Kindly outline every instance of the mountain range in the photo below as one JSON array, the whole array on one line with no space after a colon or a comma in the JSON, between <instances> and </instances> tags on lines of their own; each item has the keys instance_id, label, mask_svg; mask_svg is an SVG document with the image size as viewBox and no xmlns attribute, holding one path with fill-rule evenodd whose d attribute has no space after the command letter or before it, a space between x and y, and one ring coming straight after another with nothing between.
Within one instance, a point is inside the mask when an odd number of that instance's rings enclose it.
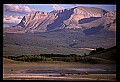
<instances>
[{"instance_id":1,"label":"mountain range","mask_svg":"<svg viewBox=\"0 0 120 82\"><path fill-rule=\"evenodd\" d=\"M90 35L88 34L92 34L104 32L116 32L116 11L107 11L99 8L91 7L86 7L81 6L77 7L68 9L58 10L54 10L50 12L43 12L39 11L25 15L19 24L15 26L7 28L4 28L4 33L30 33L47 32L54 31L64 29L79 29L84 33Z\"/></svg>"}]
</instances>

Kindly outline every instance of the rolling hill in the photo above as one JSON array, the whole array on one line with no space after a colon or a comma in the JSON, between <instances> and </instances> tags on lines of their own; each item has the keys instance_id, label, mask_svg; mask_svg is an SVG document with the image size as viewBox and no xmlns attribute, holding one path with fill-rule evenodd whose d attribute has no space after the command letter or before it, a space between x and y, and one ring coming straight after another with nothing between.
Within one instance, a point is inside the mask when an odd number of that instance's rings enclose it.
<instances>
[{"instance_id":1,"label":"rolling hill","mask_svg":"<svg viewBox=\"0 0 120 82\"><path fill-rule=\"evenodd\" d=\"M66 54L71 54L84 55L84 53L88 53L91 51L89 50L84 50L80 48L95 48L99 47L108 48L113 46L116 45L115 37L114 33L109 33L109 35L108 37L108 33L105 32L105 34L90 35L86 35L80 31L76 29L77 30L72 29L68 29L66 30L61 30L49 32L43 32L31 34L32 33L5 33L4 35L3 42L3 54L6 55L22 55L41 54L53 53Z\"/></svg>"},{"instance_id":2,"label":"rolling hill","mask_svg":"<svg viewBox=\"0 0 120 82\"><path fill-rule=\"evenodd\" d=\"M107 49L94 53L96 54L90 55L88 56L90 57L94 57L103 59L112 61L116 62L116 46L112 46L114 47L108 48Z\"/></svg>"}]
</instances>

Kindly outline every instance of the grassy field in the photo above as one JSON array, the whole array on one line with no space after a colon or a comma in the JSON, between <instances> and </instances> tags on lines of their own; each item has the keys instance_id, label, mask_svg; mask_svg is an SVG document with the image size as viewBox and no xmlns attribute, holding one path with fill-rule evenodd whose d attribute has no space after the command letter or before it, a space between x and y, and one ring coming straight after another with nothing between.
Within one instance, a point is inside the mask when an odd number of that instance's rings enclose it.
<instances>
[{"instance_id":1,"label":"grassy field","mask_svg":"<svg viewBox=\"0 0 120 82\"><path fill-rule=\"evenodd\" d=\"M70 81L68 80L76 81L80 80L78 81L115 81L116 79L116 74L95 74L83 75L85 74L81 75L67 75L63 76L59 75L56 76L56 75L51 76L47 75L31 74L24 74L25 71L28 70L26 71L35 70L42 70L40 71L45 70L43 71L48 70L46 71L55 70L53 71L58 70L62 70L66 68L71 68L75 67L76 68L87 67L102 68L100 67L107 68L111 68L115 69L115 65L111 64L86 64L75 62L63 62L57 61L45 62L47 61L43 62L31 62L33 63L25 62L21 62L8 59L4 58L3 61L3 79L6 80L31 80L29 79L36 80L46 80L44 79L52 80L50 79L59 80L65 80ZM70 72L74 72L73 70L69 70ZM68 70L64 71L65 72ZM12 68L12 72L11 70Z\"/></svg>"},{"instance_id":2,"label":"grassy field","mask_svg":"<svg viewBox=\"0 0 120 82\"><path fill-rule=\"evenodd\" d=\"M108 48L113 46L116 45L116 41L115 36L114 34L110 36L110 34L108 37L108 34L102 35L86 35L77 30L64 30L60 31L40 33L32 34L28 33L22 34L4 34L3 41L3 55L31 55L48 54L52 53L57 54L67 54L65 55L72 54L83 55L86 54L84 53L89 54L90 50L82 50L79 48L94 48L101 47Z\"/></svg>"}]
</instances>

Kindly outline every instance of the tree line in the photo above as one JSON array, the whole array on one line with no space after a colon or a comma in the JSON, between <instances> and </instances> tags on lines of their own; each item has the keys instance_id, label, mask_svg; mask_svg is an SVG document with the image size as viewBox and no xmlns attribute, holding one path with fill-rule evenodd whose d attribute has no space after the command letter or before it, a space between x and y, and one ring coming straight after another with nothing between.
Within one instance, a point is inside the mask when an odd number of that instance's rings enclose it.
<instances>
[{"instance_id":1,"label":"tree line","mask_svg":"<svg viewBox=\"0 0 120 82\"><path fill-rule=\"evenodd\" d=\"M58 61L71 62L75 62L90 63L100 63L100 60L96 58L89 57L81 56L75 54L65 55L59 54L55 54L51 53L53 54L47 54L33 55L28 55L14 56L3 56L6 58L17 61L32 62L47 61Z\"/></svg>"},{"instance_id":2,"label":"tree line","mask_svg":"<svg viewBox=\"0 0 120 82\"><path fill-rule=\"evenodd\" d=\"M58 61L71 62L75 62L90 63L99 63L102 61L99 59L94 57L90 57L85 53L84 52L84 56L82 56L74 54L65 55L63 54L56 54L50 53L52 54L47 54L33 55L27 55L13 56L3 56L3 57L13 60L17 61L32 62L47 61ZM91 55L102 52L102 51L107 50L101 47L98 48L95 49L97 50L93 50L88 54Z\"/></svg>"}]
</instances>

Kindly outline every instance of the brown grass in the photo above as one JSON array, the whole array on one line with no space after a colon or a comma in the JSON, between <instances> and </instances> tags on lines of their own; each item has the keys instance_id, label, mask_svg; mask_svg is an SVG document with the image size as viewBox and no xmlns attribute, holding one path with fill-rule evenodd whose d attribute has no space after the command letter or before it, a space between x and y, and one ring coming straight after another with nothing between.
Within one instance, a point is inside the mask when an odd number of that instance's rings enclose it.
<instances>
[{"instance_id":1,"label":"brown grass","mask_svg":"<svg viewBox=\"0 0 120 82\"><path fill-rule=\"evenodd\" d=\"M20 62L12 61L8 59L3 59L3 79L6 80L24 80L22 79L28 80L32 79L37 80L43 80L48 79L48 80L52 79L57 80L55 79L59 80L57 79L62 80L81 80L79 81L84 80L96 80L94 81L98 80L113 81L117 80L116 79L116 74L97 74L81 75L64 75L66 76L54 75L50 76L48 75L32 74L24 74L23 72L27 70L34 70L32 69L37 70L60 70L67 67L75 67L73 66L82 67L108 67L108 68L113 66L115 65L99 64L93 64L95 65L89 64L78 63L72 62L74 63L64 62L40 62L34 63L24 62ZM13 71L10 70L13 69Z\"/></svg>"},{"instance_id":2,"label":"brown grass","mask_svg":"<svg viewBox=\"0 0 120 82\"><path fill-rule=\"evenodd\" d=\"M46 80L44 79L48 80L52 79L59 80L80 80L81 81L83 80L90 81L88 80L93 81L114 81L117 79L115 77L117 76L114 74L96 74L82 75L72 75L60 76L58 75L54 76L56 75L52 76L46 75L32 74L5 74L3 78L5 80L9 79L10 80L19 80L17 79L22 80L24 79L29 80L31 79L36 80L44 80L42 79Z\"/></svg>"}]
</instances>

